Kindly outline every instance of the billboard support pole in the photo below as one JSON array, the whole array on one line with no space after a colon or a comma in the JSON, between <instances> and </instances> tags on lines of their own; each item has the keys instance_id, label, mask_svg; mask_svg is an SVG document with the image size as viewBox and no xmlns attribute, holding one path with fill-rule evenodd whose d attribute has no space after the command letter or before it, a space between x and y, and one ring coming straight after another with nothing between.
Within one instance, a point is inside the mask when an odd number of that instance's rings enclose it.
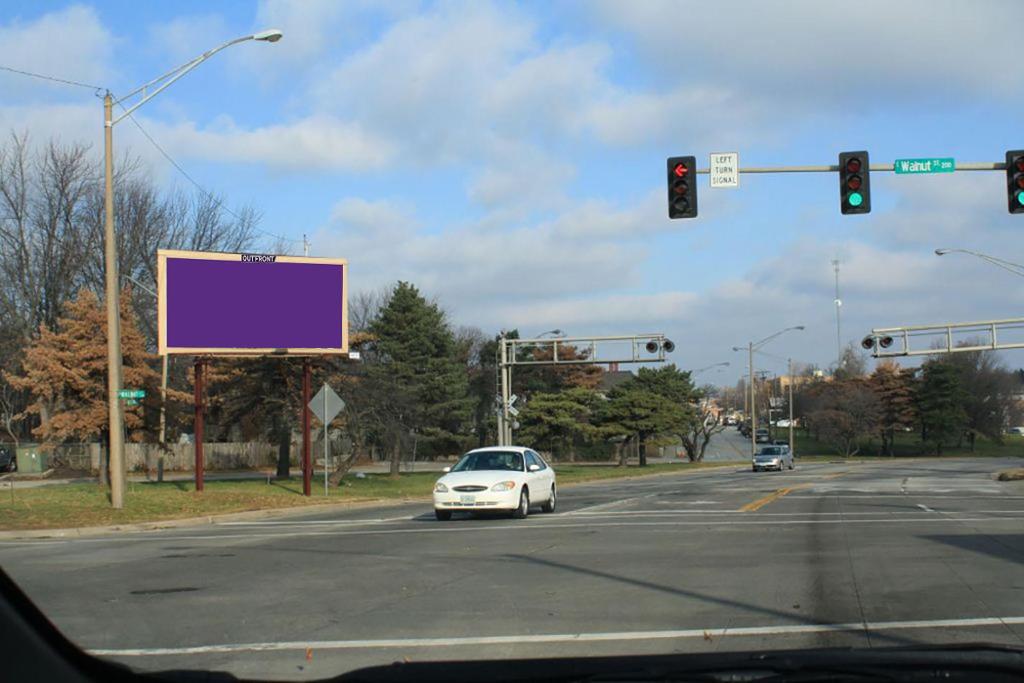
<instances>
[{"instance_id":1,"label":"billboard support pole","mask_svg":"<svg viewBox=\"0 0 1024 683\"><path fill-rule=\"evenodd\" d=\"M204 360L198 356L195 360L194 371L195 396L194 400L195 406L194 429L195 459L195 483L196 491L204 491L204 455L203 448L204 432L203 379Z\"/></svg>"},{"instance_id":2,"label":"billboard support pole","mask_svg":"<svg viewBox=\"0 0 1024 683\"><path fill-rule=\"evenodd\" d=\"M310 441L311 419L309 404L311 397L311 366L308 358L303 358L302 398L302 430L303 434L302 453L303 496L311 496L311 476Z\"/></svg>"}]
</instances>

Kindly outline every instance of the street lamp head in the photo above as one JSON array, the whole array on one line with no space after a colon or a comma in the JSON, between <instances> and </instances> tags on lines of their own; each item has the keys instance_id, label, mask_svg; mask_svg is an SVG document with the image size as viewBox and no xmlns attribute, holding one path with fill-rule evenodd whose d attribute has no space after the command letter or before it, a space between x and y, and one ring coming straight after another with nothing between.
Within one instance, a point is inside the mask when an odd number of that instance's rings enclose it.
<instances>
[{"instance_id":1,"label":"street lamp head","mask_svg":"<svg viewBox=\"0 0 1024 683\"><path fill-rule=\"evenodd\" d=\"M283 31L276 29L269 29L253 34L252 39L259 41L264 41L273 43L279 41L283 36Z\"/></svg>"},{"instance_id":2,"label":"street lamp head","mask_svg":"<svg viewBox=\"0 0 1024 683\"><path fill-rule=\"evenodd\" d=\"M738 351L743 350L743 347L735 346L733 346L732 349L734 352Z\"/></svg>"},{"instance_id":3,"label":"street lamp head","mask_svg":"<svg viewBox=\"0 0 1024 683\"><path fill-rule=\"evenodd\" d=\"M938 248L934 250L935 255L941 256L950 253L951 250L946 248Z\"/></svg>"},{"instance_id":4,"label":"street lamp head","mask_svg":"<svg viewBox=\"0 0 1024 683\"><path fill-rule=\"evenodd\" d=\"M801 330L801 331L805 329L805 326L801 325L797 326L791 329L797 330Z\"/></svg>"}]
</instances>

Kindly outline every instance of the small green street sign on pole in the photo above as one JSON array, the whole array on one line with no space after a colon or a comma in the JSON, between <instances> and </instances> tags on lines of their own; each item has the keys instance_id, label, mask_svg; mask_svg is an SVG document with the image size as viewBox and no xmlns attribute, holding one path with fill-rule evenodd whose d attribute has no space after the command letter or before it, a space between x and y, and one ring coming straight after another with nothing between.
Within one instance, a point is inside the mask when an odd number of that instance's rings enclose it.
<instances>
[{"instance_id":1,"label":"small green street sign on pole","mask_svg":"<svg viewBox=\"0 0 1024 683\"><path fill-rule=\"evenodd\" d=\"M146 394L144 390L139 390L123 389L118 391L118 397L121 399L139 399L144 398Z\"/></svg>"},{"instance_id":2,"label":"small green street sign on pole","mask_svg":"<svg viewBox=\"0 0 1024 683\"><path fill-rule=\"evenodd\" d=\"M919 158L915 159L896 159L894 163L894 171L898 174L946 173L950 173L955 171L955 162L954 158Z\"/></svg>"},{"instance_id":3,"label":"small green street sign on pole","mask_svg":"<svg viewBox=\"0 0 1024 683\"><path fill-rule=\"evenodd\" d=\"M128 399L124 401L127 406L137 406L140 402L136 399Z\"/></svg>"}]
</instances>

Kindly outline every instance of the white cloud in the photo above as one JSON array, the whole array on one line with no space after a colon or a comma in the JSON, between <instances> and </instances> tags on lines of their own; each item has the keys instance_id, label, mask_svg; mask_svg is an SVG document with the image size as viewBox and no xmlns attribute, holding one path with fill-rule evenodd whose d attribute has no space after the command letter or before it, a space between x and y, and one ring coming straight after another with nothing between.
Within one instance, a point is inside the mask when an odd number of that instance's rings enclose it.
<instances>
[{"instance_id":1,"label":"white cloud","mask_svg":"<svg viewBox=\"0 0 1024 683\"><path fill-rule=\"evenodd\" d=\"M191 59L225 41L238 37L229 30L222 16L213 14L177 17L169 21L150 26L150 46L153 52L167 58L168 61L183 61Z\"/></svg>"},{"instance_id":2,"label":"white cloud","mask_svg":"<svg viewBox=\"0 0 1024 683\"><path fill-rule=\"evenodd\" d=\"M0 26L0 44L4 49L3 64L12 68L64 78L100 86L109 86L111 82L111 68L114 39L102 24L94 9L80 5L73 5L64 9L44 14L37 19L30 21L15 20ZM0 72L0 82L7 100L16 95L60 88L59 92L67 92L68 87L22 76Z\"/></svg>"},{"instance_id":3,"label":"white cloud","mask_svg":"<svg viewBox=\"0 0 1024 683\"><path fill-rule=\"evenodd\" d=\"M394 157L395 151L391 143L365 130L362 125L323 115L314 115L294 122L250 128L241 127L225 116L207 128L199 128L191 122L168 125L152 122L145 124L162 144L182 158L194 158L222 162L262 163L272 167L295 170L304 169L370 170L382 167Z\"/></svg>"},{"instance_id":4,"label":"white cloud","mask_svg":"<svg viewBox=\"0 0 1024 683\"><path fill-rule=\"evenodd\" d=\"M489 4L474 3L466 5L446 5L435 12L405 18L391 25L375 43L351 56L320 80L314 88L314 95L321 108L348 112L403 142L405 152L434 162L474 156L488 125L480 116L482 90L488 82L501 77L507 71L509 61L527 49L531 43L533 27L520 16L511 12L500 12Z\"/></svg>"},{"instance_id":5,"label":"white cloud","mask_svg":"<svg viewBox=\"0 0 1024 683\"><path fill-rule=\"evenodd\" d=\"M616 294L586 298L556 298L526 305L518 304L500 305L492 314L492 320L508 328L532 328L556 326L572 330L574 334L593 334L612 327L623 333L648 333L652 326L662 325L667 321L679 320L691 310L699 297L694 292L671 291L647 294L627 295ZM630 324L638 328L627 331Z\"/></svg>"},{"instance_id":6,"label":"white cloud","mask_svg":"<svg viewBox=\"0 0 1024 683\"><path fill-rule=\"evenodd\" d=\"M924 95L934 97L967 91L1015 95L1024 83L1024 75L1006 66L1014 62L1016 43L1013 23L1007 20L1018 7L1012 2L964 3L936 3L929 0L863 0L854 8L847 4L804 0L759 3L740 0L722 0L713 3L654 0L632 3L604 0L596 11L602 23L613 31L624 31L633 37L638 50L669 80L683 79L721 83L749 94L783 100L792 98L837 104L857 97L866 106L882 106L893 99Z\"/></svg>"},{"instance_id":7,"label":"white cloud","mask_svg":"<svg viewBox=\"0 0 1024 683\"><path fill-rule=\"evenodd\" d=\"M467 188L467 195L469 199L491 210L503 209L511 216L521 216L528 212L556 208L564 204L566 185L576 176L576 168L572 164L552 156L536 146L527 144L515 144L498 138L491 144L487 164L470 182Z\"/></svg>"}]
</instances>

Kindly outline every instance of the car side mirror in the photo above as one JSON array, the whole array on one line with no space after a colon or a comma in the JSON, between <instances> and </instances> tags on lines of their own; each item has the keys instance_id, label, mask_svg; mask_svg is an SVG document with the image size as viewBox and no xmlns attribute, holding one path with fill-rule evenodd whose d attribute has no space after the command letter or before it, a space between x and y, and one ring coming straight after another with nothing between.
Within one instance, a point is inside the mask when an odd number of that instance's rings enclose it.
<instances>
[{"instance_id":1,"label":"car side mirror","mask_svg":"<svg viewBox=\"0 0 1024 683\"><path fill-rule=\"evenodd\" d=\"M449 466L445 466L442 470L443 473L448 473L451 471L451 467Z\"/></svg>"},{"instance_id":2,"label":"car side mirror","mask_svg":"<svg viewBox=\"0 0 1024 683\"><path fill-rule=\"evenodd\" d=\"M541 469L539 465L535 464L530 464L528 467L528 471L533 472L539 471Z\"/></svg>"}]
</instances>

